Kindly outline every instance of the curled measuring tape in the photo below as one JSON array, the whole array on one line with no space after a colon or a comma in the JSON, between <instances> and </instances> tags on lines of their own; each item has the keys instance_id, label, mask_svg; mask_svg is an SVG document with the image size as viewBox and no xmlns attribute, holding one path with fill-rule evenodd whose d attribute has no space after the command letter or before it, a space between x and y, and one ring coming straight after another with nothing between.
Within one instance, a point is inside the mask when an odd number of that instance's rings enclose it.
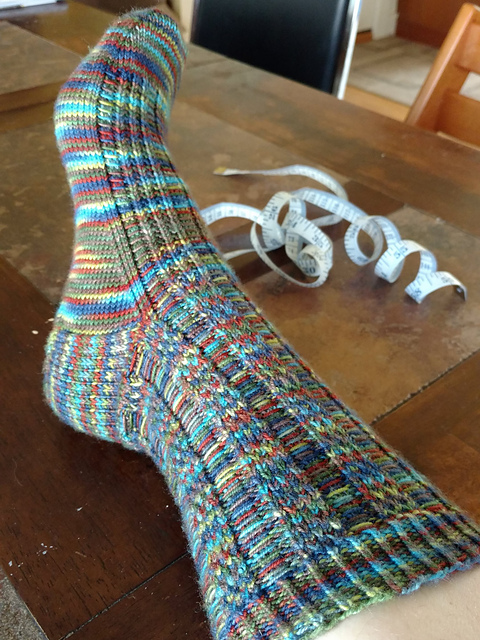
<instances>
[{"instance_id":1,"label":"curled measuring tape","mask_svg":"<svg viewBox=\"0 0 480 640\"><path fill-rule=\"evenodd\" d=\"M441 287L452 286L466 299L468 289L449 272L438 272L435 256L426 248L412 240L402 240L397 228L389 219L382 216L370 216L348 201L348 196L340 183L327 173L305 165L293 165L273 170L251 171L220 168L213 173L223 176L246 175L285 176L298 175L309 178L328 188L333 193L311 188L304 188L289 192L284 191L276 193L262 210L236 203L221 203L208 207L200 212L205 222L209 225L218 220L230 217L239 217L253 222L250 233L251 248L233 251L225 254L225 258L229 259L254 251L274 271L286 279L304 287L317 287L325 283L333 263L333 242L320 228L336 224L343 220L350 223L344 238L345 251L352 262L361 266L377 261L374 274L390 283L396 282L401 273L406 257L412 253L420 252L420 266L416 277L405 289L406 293L419 304L427 295ZM269 257L267 253L284 245L288 256L306 276L313 278L310 282L301 281L284 272ZM373 249L369 255L365 254L358 243L361 231L370 237ZM317 206L328 213L313 220L307 218L307 203ZM279 221L281 212L286 206L287 212L282 222Z\"/></svg>"}]
</instances>

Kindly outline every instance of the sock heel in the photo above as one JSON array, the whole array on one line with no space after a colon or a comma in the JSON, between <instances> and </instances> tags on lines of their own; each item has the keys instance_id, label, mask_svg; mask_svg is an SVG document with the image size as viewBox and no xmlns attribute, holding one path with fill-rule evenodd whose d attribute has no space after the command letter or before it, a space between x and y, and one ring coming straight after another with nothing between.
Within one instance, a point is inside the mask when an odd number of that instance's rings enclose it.
<instances>
[{"instance_id":1,"label":"sock heel","mask_svg":"<svg viewBox=\"0 0 480 640\"><path fill-rule=\"evenodd\" d=\"M141 422L138 415L132 416L134 407L137 400L135 387L131 383L128 374L131 368L133 347L137 340L138 329L125 328L107 335L90 335L74 333L68 330L56 328L51 333L47 341L43 383L44 396L58 417L76 430L105 440L112 441L137 450L144 450L143 440L137 427Z\"/></svg>"}]
</instances>

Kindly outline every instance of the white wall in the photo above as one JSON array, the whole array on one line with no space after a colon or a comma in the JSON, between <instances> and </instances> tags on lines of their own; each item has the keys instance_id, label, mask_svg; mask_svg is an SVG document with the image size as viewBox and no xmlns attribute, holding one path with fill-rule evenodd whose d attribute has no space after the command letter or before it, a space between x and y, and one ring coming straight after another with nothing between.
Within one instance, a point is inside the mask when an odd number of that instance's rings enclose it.
<instances>
[{"instance_id":1,"label":"white wall","mask_svg":"<svg viewBox=\"0 0 480 640\"><path fill-rule=\"evenodd\" d=\"M359 32L371 30L373 25L375 15L377 0L363 0L360 13L358 30Z\"/></svg>"},{"instance_id":2,"label":"white wall","mask_svg":"<svg viewBox=\"0 0 480 640\"><path fill-rule=\"evenodd\" d=\"M398 0L363 0L360 16L359 27L359 31L371 30L374 39L383 38L395 34L396 26L398 15Z\"/></svg>"},{"instance_id":3,"label":"white wall","mask_svg":"<svg viewBox=\"0 0 480 640\"><path fill-rule=\"evenodd\" d=\"M192 18L193 14L194 0L172 0L171 4L172 7L179 17L180 23L184 31L184 37L188 40L190 36Z\"/></svg>"}]
</instances>

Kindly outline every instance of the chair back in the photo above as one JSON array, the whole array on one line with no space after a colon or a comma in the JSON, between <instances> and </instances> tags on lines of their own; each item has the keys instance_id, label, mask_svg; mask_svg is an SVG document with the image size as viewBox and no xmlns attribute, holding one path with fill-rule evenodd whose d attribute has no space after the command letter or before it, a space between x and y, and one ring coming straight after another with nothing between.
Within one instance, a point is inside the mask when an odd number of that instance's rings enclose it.
<instances>
[{"instance_id":1,"label":"chair back","mask_svg":"<svg viewBox=\"0 0 480 640\"><path fill-rule=\"evenodd\" d=\"M192 42L232 58L325 91L343 98L357 30L361 0L195 0L192 30Z\"/></svg>"},{"instance_id":2,"label":"chair back","mask_svg":"<svg viewBox=\"0 0 480 640\"><path fill-rule=\"evenodd\" d=\"M472 144L480 145L480 101L461 95L460 91L470 72L480 73L480 8L470 3L465 3L461 8L441 47L427 78L414 103L405 122L419 127L446 134Z\"/></svg>"}]
</instances>

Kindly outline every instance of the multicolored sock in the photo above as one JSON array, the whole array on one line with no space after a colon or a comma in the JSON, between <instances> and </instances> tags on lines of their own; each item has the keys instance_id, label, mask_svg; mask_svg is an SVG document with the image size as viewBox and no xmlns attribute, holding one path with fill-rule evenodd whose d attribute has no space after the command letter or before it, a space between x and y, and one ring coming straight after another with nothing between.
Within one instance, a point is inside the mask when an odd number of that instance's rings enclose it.
<instances>
[{"instance_id":1,"label":"multicolored sock","mask_svg":"<svg viewBox=\"0 0 480 640\"><path fill-rule=\"evenodd\" d=\"M58 142L75 203L76 238L72 266L46 350L45 395L56 413L73 428L149 453L163 473L180 510L198 575L205 606L215 640L308 639L368 605L416 589L419 585L480 561L480 531L433 487L361 424L284 342L237 286L236 278L210 242L187 189L175 171L164 143L166 123L183 63L185 49L174 22L154 9L129 14L112 27L61 90L55 116Z\"/></svg>"}]
</instances>

